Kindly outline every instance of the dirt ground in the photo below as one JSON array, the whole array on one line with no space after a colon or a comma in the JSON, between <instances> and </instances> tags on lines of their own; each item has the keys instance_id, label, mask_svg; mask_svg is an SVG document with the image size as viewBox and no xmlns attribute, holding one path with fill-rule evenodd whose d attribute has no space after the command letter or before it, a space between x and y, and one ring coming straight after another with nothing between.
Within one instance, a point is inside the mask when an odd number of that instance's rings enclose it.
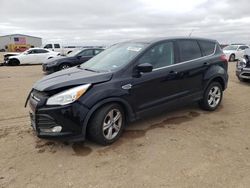
<instances>
[{"instance_id":1,"label":"dirt ground","mask_svg":"<svg viewBox=\"0 0 250 188\"><path fill-rule=\"evenodd\" d=\"M27 188L38 187L127 187L193 187L204 188L219 187L223 188L238 187L249 187L250 181L250 101L249 97L250 89L250 83L240 83L234 75L235 63L230 63L229 69L230 73L230 81L221 106L216 112L210 113L200 110L197 105L188 106L171 112L163 112L159 115L142 120L129 125L121 139L111 146L102 147L90 142L71 144L38 139L31 130L28 114L28 109L24 109L24 103L27 95L34 82L43 76L40 65L36 66L0 67L0 187L23 187Z\"/></svg>"}]
</instances>

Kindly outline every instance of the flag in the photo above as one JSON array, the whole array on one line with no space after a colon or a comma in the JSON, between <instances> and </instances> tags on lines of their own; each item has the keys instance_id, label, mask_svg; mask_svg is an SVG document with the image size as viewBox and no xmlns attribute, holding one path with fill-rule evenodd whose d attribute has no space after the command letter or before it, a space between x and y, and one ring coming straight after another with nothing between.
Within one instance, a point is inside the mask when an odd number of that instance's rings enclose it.
<instances>
[{"instance_id":1,"label":"flag","mask_svg":"<svg viewBox=\"0 0 250 188\"><path fill-rule=\"evenodd\" d=\"M17 44L21 45L22 44L26 44L26 38L24 37L14 37L14 43Z\"/></svg>"}]
</instances>

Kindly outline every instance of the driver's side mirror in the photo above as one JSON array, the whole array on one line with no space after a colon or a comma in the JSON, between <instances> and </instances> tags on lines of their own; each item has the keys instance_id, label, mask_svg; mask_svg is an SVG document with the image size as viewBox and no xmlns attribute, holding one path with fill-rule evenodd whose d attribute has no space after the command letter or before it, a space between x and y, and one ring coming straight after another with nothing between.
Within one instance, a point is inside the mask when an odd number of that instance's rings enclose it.
<instances>
[{"instance_id":1,"label":"driver's side mirror","mask_svg":"<svg viewBox=\"0 0 250 188\"><path fill-rule=\"evenodd\" d=\"M153 68L152 64L148 63L142 63L144 64L139 64L136 68L136 69L138 72L139 73L143 73L152 72Z\"/></svg>"},{"instance_id":2,"label":"driver's side mirror","mask_svg":"<svg viewBox=\"0 0 250 188\"><path fill-rule=\"evenodd\" d=\"M82 56L77 56L77 59L81 59Z\"/></svg>"}]
</instances>

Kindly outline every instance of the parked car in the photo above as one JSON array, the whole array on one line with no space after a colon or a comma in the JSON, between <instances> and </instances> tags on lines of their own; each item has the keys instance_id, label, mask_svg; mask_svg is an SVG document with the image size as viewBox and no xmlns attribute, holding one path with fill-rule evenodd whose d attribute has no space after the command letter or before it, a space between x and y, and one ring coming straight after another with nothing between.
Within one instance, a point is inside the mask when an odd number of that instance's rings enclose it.
<instances>
[{"instance_id":1,"label":"parked car","mask_svg":"<svg viewBox=\"0 0 250 188\"><path fill-rule=\"evenodd\" d=\"M56 57L60 55L60 53L40 48L29 48L31 49L24 51L26 52L21 53L18 55L10 56L5 62L6 64L11 65L29 64L42 64L45 60L50 59Z\"/></svg>"},{"instance_id":2,"label":"parked car","mask_svg":"<svg viewBox=\"0 0 250 188\"><path fill-rule=\"evenodd\" d=\"M87 61L104 50L100 48L92 48L90 49L83 49L74 51L66 56L66 57L61 56L61 57L51 59L43 63L43 71L46 72L54 72L72 67L83 63Z\"/></svg>"},{"instance_id":3,"label":"parked car","mask_svg":"<svg viewBox=\"0 0 250 188\"><path fill-rule=\"evenodd\" d=\"M236 69L236 76L237 76L239 80L244 82L245 81L250 80L250 49L246 49L245 52L244 57L237 62Z\"/></svg>"},{"instance_id":4,"label":"parked car","mask_svg":"<svg viewBox=\"0 0 250 188\"><path fill-rule=\"evenodd\" d=\"M86 136L99 144L106 145L113 143L120 137L127 122L133 121L149 115L159 110L161 111L180 104L198 102L203 109L210 111L214 111L220 105L223 95L223 91L227 88L228 76L227 72L228 64L226 59L217 41L189 37L187 38L143 39L126 42L114 45L99 54L80 66L57 72L46 76L34 84L26 103L27 104L29 100L31 123L39 138L60 138L64 140L84 140Z\"/></svg>"},{"instance_id":5,"label":"parked car","mask_svg":"<svg viewBox=\"0 0 250 188\"><path fill-rule=\"evenodd\" d=\"M224 52L226 56L228 61L232 62L237 60L243 57L244 56L244 52L246 48L247 49L250 47L247 45L235 44L231 44L233 45L230 45L224 48L223 51Z\"/></svg>"}]
</instances>

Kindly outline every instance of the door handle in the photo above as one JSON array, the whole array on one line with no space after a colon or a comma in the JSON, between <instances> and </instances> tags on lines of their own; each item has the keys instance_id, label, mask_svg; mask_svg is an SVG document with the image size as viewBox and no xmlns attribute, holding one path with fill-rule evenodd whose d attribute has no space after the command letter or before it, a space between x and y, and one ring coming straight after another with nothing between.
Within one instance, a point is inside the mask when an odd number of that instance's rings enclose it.
<instances>
[{"instance_id":1,"label":"door handle","mask_svg":"<svg viewBox=\"0 0 250 188\"><path fill-rule=\"evenodd\" d=\"M204 66L209 66L211 64L208 62L203 63Z\"/></svg>"},{"instance_id":2,"label":"door handle","mask_svg":"<svg viewBox=\"0 0 250 188\"><path fill-rule=\"evenodd\" d=\"M170 71L168 75L173 76L177 75L179 73L175 71Z\"/></svg>"},{"instance_id":3,"label":"door handle","mask_svg":"<svg viewBox=\"0 0 250 188\"><path fill-rule=\"evenodd\" d=\"M178 74L178 72L174 71L170 71L166 77L168 79L172 79L176 78L176 77Z\"/></svg>"}]
</instances>

